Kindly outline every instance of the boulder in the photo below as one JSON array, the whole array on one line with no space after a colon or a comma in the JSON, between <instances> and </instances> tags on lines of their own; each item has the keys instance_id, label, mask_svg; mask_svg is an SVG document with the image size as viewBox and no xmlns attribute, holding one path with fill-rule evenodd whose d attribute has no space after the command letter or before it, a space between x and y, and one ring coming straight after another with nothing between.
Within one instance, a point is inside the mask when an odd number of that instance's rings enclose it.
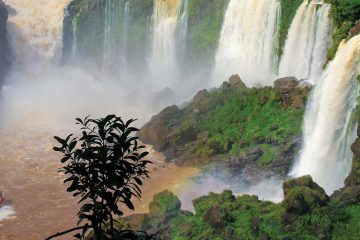
<instances>
[{"instance_id":1,"label":"boulder","mask_svg":"<svg viewBox=\"0 0 360 240\"><path fill-rule=\"evenodd\" d=\"M286 211L284 218L285 222L291 222L299 216L306 213L310 212L314 209L319 207L324 206L328 203L329 199L324 190L316 183L312 180L311 176L304 176L299 178L289 180L283 183L284 199L283 203Z\"/></svg>"},{"instance_id":2,"label":"boulder","mask_svg":"<svg viewBox=\"0 0 360 240\"><path fill-rule=\"evenodd\" d=\"M275 80L274 84L274 88L280 93L283 94L290 93L299 85L299 81L294 77L284 77L286 78L282 78Z\"/></svg>"},{"instance_id":3,"label":"boulder","mask_svg":"<svg viewBox=\"0 0 360 240\"><path fill-rule=\"evenodd\" d=\"M306 99L311 89L310 85L303 83L305 82L300 82L294 77L284 77L286 78L282 78L275 80L274 85L275 91L280 95L280 99L282 103L283 106L288 107L290 106L296 108L301 108L305 107Z\"/></svg>"},{"instance_id":4,"label":"boulder","mask_svg":"<svg viewBox=\"0 0 360 240\"><path fill-rule=\"evenodd\" d=\"M354 36L360 33L360 20L358 20L354 23L356 24L350 29L350 33L353 37Z\"/></svg>"},{"instance_id":5,"label":"boulder","mask_svg":"<svg viewBox=\"0 0 360 240\"><path fill-rule=\"evenodd\" d=\"M163 216L170 213L175 211L179 211L181 207L181 203L177 196L175 195L171 192L167 190L164 191L155 195L152 202L149 205L150 216Z\"/></svg>"},{"instance_id":6,"label":"boulder","mask_svg":"<svg viewBox=\"0 0 360 240\"><path fill-rule=\"evenodd\" d=\"M229 79L229 84L231 88L242 88L240 89L246 88L246 85L245 84L239 76L240 75L232 75Z\"/></svg>"},{"instance_id":7,"label":"boulder","mask_svg":"<svg viewBox=\"0 0 360 240\"><path fill-rule=\"evenodd\" d=\"M342 189L334 192L331 196L332 201L336 202L339 206L344 207L360 203L360 186L358 185L351 185L353 186L349 186Z\"/></svg>"},{"instance_id":8,"label":"boulder","mask_svg":"<svg viewBox=\"0 0 360 240\"><path fill-rule=\"evenodd\" d=\"M199 102L205 100L209 97L209 94L207 90L205 89L198 91L194 97L193 96L193 101L195 102Z\"/></svg>"},{"instance_id":9,"label":"boulder","mask_svg":"<svg viewBox=\"0 0 360 240\"><path fill-rule=\"evenodd\" d=\"M169 134L171 133L178 123L177 121L183 114L179 108L175 105L166 108L156 115L152 117L152 119L140 129L140 131L138 135L144 143L153 145L157 151L164 151L168 147L170 139L169 138Z\"/></svg>"}]
</instances>

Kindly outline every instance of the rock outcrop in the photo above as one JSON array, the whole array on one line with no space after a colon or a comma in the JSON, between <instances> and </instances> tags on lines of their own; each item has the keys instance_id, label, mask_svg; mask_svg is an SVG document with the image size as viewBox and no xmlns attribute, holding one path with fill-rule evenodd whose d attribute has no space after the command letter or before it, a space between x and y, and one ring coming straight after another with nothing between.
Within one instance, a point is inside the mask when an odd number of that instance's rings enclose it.
<instances>
[{"instance_id":1,"label":"rock outcrop","mask_svg":"<svg viewBox=\"0 0 360 240\"><path fill-rule=\"evenodd\" d=\"M305 105L307 97L311 89L311 87L305 84L301 84L295 77L285 77L287 78L283 78L277 79L274 83L274 87L277 92L281 94L281 100L284 106L292 106L297 108L301 108Z\"/></svg>"},{"instance_id":2,"label":"rock outcrop","mask_svg":"<svg viewBox=\"0 0 360 240\"><path fill-rule=\"evenodd\" d=\"M283 185L284 197L283 203L286 210L284 218L286 222L290 222L295 219L300 215L305 214L310 212L314 209L324 206L329 202L329 198L326 194L323 188L321 188L318 184L314 182L310 176L304 176L299 178L286 181Z\"/></svg>"},{"instance_id":3,"label":"rock outcrop","mask_svg":"<svg viewBox=\"0 0 360 240\"><path fill-rule=\"evenodd\" d=\"M8 12L4 3L0 0L0 87L4 84L5 78L10 68L11 64L11 52L8 38L7 27Z\"/></svg>"},{"instance_id":4,"label":"rock outcrop","mask_svg":"<svg viewBox=\"0 0 360 240\"><path fill-rule=\"evenodd\" d=\"M164 109L158 114L152 117L150 121L142 127L140 133L139 131L139 136L144 143L153 145L156 150L161 151L166 150L169 146L171 138L170 134L179 126L182 118L183 114L177 106L173 105Z\"/></svg>"},{"instance_id":5,"label":"rock outcrop","mask_svg":"<svg viewBox=\"0 0 360 240\"><path fill-rule=\"evenodd\" d=\"M288 172L291 162L301 146L301 131L302 119L306 98L311 88L292 77L275 80L274 87L254 88L248 88L238 75L233 75L217 89L199 91L192 100L181 108L174 106L167 107L154 117L140 129L139 136L144 143L153 145L156 150L164 153L168 160L173 161L179 166L194 166L201 167L213 165L210 170L220 179L240 179L251 182L257 182L262 179L278 174L284 175Z\"/></svg>"}]
</instances>

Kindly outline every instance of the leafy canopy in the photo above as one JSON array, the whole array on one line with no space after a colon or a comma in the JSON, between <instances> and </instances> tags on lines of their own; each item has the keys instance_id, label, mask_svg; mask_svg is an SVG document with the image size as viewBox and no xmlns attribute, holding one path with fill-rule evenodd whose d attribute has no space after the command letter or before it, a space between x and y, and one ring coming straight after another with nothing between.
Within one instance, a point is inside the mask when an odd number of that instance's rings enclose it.
<instances>
[{"instance_id":1,"label":"leafy canopy","mask_svg":"<svg viewBox=\"0 0 360 240\"><path fill-rule=\"evenodd\" d=\"M69 183L68 192L72 192L74 197L79 196L79 201L82 205L78 213L78 225L85 221L85 225L78 229L82 229L82 233L74 236L80 239L85 236L89 229L93 230L94 239L107 239L111 238L115 231L114 226L114 215L122 216L123 212L119 207L119 203L134 211L132 201L132 197L141 198L141 187L143 179L149 178L147 166L151 162L144 159L149 153L142 150L146 147L139 145L138 137L134 137L134 133L139 129L129 126L136 120L131 119L125 122L120 118L114 115L110 115L106 117L98 119L91 119L87 116L84 120L77 118L76 120L82 131L82 135L79 139L71 134L64 139L54 136L60 145L53 150L63 154L61 161L64 165L59 171L64 173L67 177L64 181Z\"/></svg>"}]
</instances>

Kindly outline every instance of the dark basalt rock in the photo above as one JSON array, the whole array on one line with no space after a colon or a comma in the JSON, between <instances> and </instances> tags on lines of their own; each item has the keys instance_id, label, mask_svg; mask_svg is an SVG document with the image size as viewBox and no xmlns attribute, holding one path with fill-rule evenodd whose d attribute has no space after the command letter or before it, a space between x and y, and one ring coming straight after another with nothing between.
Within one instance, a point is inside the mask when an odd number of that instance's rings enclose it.
<instances>
[{"instance_id":1,"label":"dark basalt rock","mask_svg":"<svg viewBox=\"0 0 360 240\"><path fill-rule=\"evenodd\" d=\"M275 80L274 85L275 90L280 94L280 96L282 103L285 107L292 106L296 108L301 108L305 106L307 97L311 89L311 87L307 84L298 81L297 78L293 77L284 77L286 78L282 78Z\"/></svg>"},{"instance_id":2,"label":"dark basalt rock","mask_svg":"<svg viewBox=\"0 0 360 240\"><path fill-rule=\"evenodd\" d=\"M246 85L245 84L239 76L240 75L232 75L229 79L229 83L230 87L235 88L246 88Z\"/></svg>"},{"instance_id":3,"label":"dark basalt rock","mask_svg":"<svg viewBox=\"0 0 360 240\"><path fill-rule=\"evenodd\" d=\"M192 101L180 108L176 106L168 107L152 118L145 126L140 129L139 137L144 143L152 144L157 151L161 151L169 161L173 161L179 167L191 167L210 168L211 172L221 179L239 179L257 182L261 178L266 178L277 174L285 175L288 171L294 157L300 148L302 139L297 133L284 136L280 130L282 126L275 120L269 130L273 136L269 138L261 134L251 142L241 140L213 141L214 132L209 133L206 125L205 130L201 128L201 123L210 124L207 119L226 103L230 95L234 100L238 96L251 104L249 94L257 91L265 93L255 100L260 108L269 103L276 102L277 106L282 105L284 111L304 108L306 99L310 88L302 85L293 77L275 80L275 88L267 87L258 89L247 88L238 75L233 75L219 88L211 91L201 90L193 97ZM247 119L237 119L231 127L236 127L241 133L241 125L246 125ZM242 150L232 154L232 149Z\"/></svg>"},{"instance_id":4,"label":"dark basalt rock","mask_svg":"<svg viewBox=\"0 0 360 240\"><path fill-rule=\"evenodd\" d=\"M275 80L274 85L274 87L279 93L284 94L290 93L293 92L295 88L299 85L299 82L297 78L295 77L284 77L286 78L282 78Z\"/></svg>"},{"instance_id":5,"label":"dark basalt rock","mask_svg":"<svg viewBox=\"0 0 360 240\"><path fill-rule=\"evenodd\" d=\"M196 102L198 102L206 100L209 96L209 94L207 90L205 89L198 91L194 97L193 96L193 101Z\"/></svg>"},{"instance_id":6,"label":"dark basalt rock","mask_svg":"<svg viewBox=\"0 0 360 240\"><path fill-rule=\"evenodd\" d=\"M140 133L139 131L139 136L143 142L147 144L147 143L152 144L157 151L165 151L169 147L170 139L169 133L172 133L175 128L179 124L178 120L183 114L178 107L174 105L166 108L156 115L152 117L151 121L142 127Z\"/></svg>"}]
</instances>

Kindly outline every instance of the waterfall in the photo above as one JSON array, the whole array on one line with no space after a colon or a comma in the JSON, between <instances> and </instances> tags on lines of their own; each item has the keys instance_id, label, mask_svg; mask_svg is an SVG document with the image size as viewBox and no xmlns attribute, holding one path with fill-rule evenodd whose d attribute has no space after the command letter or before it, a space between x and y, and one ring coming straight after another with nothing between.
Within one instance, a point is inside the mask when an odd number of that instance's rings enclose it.
<instances>
[{"instance_id":1,"label":"waterfall","mask_svg":"<svg viewBox=\"0 0 360 240\"><path fill-rule=\"evenodd\" d=\"M247 85L252 86L259 84L264 85L271 84L272 76L274 72L275 59L274 48L277 39L276 34L278 28L280 12L280 4L278 0L230 0L223 25L219 42L219 46L216 55L214 77L216 84L223 81L232 74L239 74Z\"/></svg>"},{"instance_id":2,"label":"waterfall","mask_svg":"<svg viewBox=\"0 0 360 240\"><path fill-rule=\"evenodd\" d=\"M124 12L123 31L123 48L125 52L127 48L128 38L129 22L130 12L130 2L128 1L126 1L125 5Z\"/></svg>"},{"instance_id":3,"label":"waterfall","mask_svg":"<svg viewBox=\"0 0 360 240\"><path fill-rule=\"evenodd\" d=\"M294 177L310 174L314 179L318 183L329 193L343 186L344 179L348 176L351 168L352 158L350 147L354 139L353 133L356 126L351 116L356 105L356 98L359 93L359 88L357 78L360 68L360 34L350 40L346 43L342 43L334 60L329 64L328 68L324 71L316 85L308 104L304 122L304 131L303 135L304 143L299 160L295 165L291 173Z\"/></svg>"},{"instance_id":4,"label":"waterfall","mask_svg":"<svg viewBox=\"0 0 360 240\"><path fill-rule=\"evenodd\" d=\"M288 76L295 76L299 79L308 79L315 82L321 74L323 66L326 60L326 54L329 44L330 27L329 16L330 5L312 1L305 0L297 11L289 30L288 37L285 44L284 51L280 64L279 70L279 74L281 77Z\"/></svg>"},{"instance_id":5,"label":"waterfall","mask_svg":"<svg viewBox=\"0 0 360 240\"><path fill-rule=\"evenodd\" d=\"M13 0L4 0L4 3L16 9L16 13L9 15L8 26L12 48L14 50L16 62L16 68L20 69L23 71L32 72L35 70L34 65L43 66L50 63L59 61L61 56L62 42L62 25L64 14L64 9L71 0L39 0L35 1ZM40 68L38 71L42 71Z\"/></svg>"},{"instance_id":6,"label":"waterfall","mask_svg":"<svg viewBox=\"0 0 360 240\"><path fill-rule=\"evenodd\" d=\"M153 42L152 55L150 65L151 72L154 77L160 77L166 80L159 83L157 87L161 88L171 86L175 83L177 74L176 57L176 37L178 22L179 15L181 6L181 0L155 0L155 6L153 19L154 23L153 30Z\"/></svg>"}]
</instances>

